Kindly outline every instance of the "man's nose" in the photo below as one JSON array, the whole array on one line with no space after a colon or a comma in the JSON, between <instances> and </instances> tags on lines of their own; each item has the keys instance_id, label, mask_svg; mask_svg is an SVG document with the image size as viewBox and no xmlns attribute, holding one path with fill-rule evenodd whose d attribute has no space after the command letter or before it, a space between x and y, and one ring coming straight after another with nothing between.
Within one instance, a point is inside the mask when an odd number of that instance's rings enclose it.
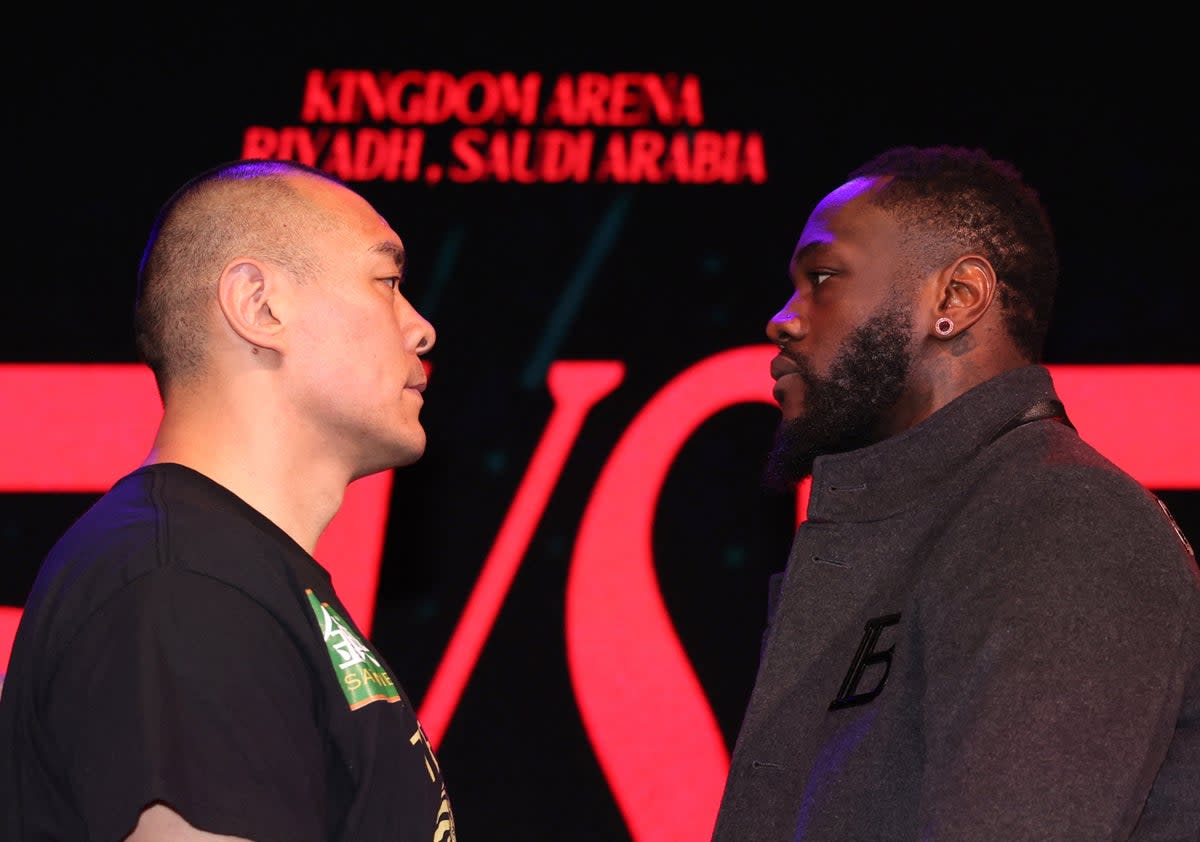
<instances>
[{"instance_id":1,"label":"man's nose","mask_svg":"<svg viewBox=\"0 0 1200 842\"><path fill-rule=\"evenodd\" d=\"M786 305L769 320L766 326L766 333L771 343L778 345L785 345L789 342L803 338L807 334L808 328L807 316L804 312L804 304L799 293L793 295Z\"/></svg>"},{"instance_id":2,"label":"man's nose","mask_svg":"<svg viewBox=\"0 0 1200 842\"><path fill-rule=\"evenodd\" d=\"M422 354L426 353L432 349L436 341L436 330L429 321L417 313L418 325L417 329L418 335L416 350L418 354Z\"/></svg>"},{"instance_id":3,"label":"man's nose","mask_svg":"<svg viewBox=\"0 0 1200 842\"><path fill-rule=\"evenodd\" d=\"M407 337L407 341L414 343L413 346L418 354L424 354L431 350L436 342L436 331L432 324L406 299L399 303L405 309L401 317L404 331Z\"/></svg>"}]
</instances>

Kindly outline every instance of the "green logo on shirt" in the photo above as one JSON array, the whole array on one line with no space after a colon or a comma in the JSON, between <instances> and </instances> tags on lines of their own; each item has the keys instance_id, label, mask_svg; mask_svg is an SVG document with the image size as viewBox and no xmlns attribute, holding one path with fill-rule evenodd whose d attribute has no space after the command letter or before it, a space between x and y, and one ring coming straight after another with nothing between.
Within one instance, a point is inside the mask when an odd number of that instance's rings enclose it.
<instances>
[{"instance_id":1,"label":"green logo on shirt","mask_svg":"<svg viewBox=\"0 0 1200 842\"><path fill-rule=\"evenodd\" d=\"M398 688L370 649L335 610L326 603L320 602L310 588L305 590L306 595L315 615L329 654L350 709L354 710L376 701L396 702L401 700Z\"/></svg>"}]
</instances>

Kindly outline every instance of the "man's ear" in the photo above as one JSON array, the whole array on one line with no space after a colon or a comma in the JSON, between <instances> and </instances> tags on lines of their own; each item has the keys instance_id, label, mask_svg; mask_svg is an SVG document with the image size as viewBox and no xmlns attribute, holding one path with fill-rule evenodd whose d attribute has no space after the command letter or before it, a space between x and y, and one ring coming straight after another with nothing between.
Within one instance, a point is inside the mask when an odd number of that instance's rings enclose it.
<instances>
[{"instance_id":1,"label":"man's ear","mask_svg":"<svg viewBox=\"0 0 1200 842\"><path fill-rule=\"evenodd\" d=\"M939 273L935 308L928 327L929 332L940 338L945 339L956 336L980 319L991 305L996 294L997 277L989 260L977 255L967 255L957 259Z\"/></svg>"},{"instance_id":2,"label":"man's ear","mask_svg":"<svg viewBox=\"0 0 1200 842\"><path fill-rule=\"evenodd\" d=\"M218 303L225 320L233 331L250 345L255 353L262 348L280 351L282 339L282 324L271 307L278 292L278 270L252 258L239 258L227 264L220 277L218 287Z\"/></svg>"}]
</instances>

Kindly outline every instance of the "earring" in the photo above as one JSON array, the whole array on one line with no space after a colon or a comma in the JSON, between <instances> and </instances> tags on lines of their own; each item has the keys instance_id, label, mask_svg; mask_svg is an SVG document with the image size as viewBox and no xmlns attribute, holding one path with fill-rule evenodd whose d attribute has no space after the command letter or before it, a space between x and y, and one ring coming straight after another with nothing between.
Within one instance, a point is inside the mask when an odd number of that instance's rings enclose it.
<instances>
[{"instance_id":1,"label":"earring","mask_svg":"<svg viewBox=\"0 0 1200 842\"><path fill-rule=\"evenodd\" d=\"M940 337L947 337L954 331L954 324L952 320L946 317L941 317L934 323L934 330Z\"/></svg>"}]
</instances>

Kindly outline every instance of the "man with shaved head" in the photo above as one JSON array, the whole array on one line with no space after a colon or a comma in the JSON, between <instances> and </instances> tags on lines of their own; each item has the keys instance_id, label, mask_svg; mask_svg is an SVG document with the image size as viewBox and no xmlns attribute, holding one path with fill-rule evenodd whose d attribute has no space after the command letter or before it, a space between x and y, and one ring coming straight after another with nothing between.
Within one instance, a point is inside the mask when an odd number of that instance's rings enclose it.
<instances>
[{"instance_id":1,"label":"man with shaved head","mask_svg":"<svg viewBox=\"0 0 1200 842\"><path fill-rule=\"evenodd\" d=\"M0 786L6 840L255 840L261 842L396 840L452 842L455 823L439 766L396 675L352 620L313 551L353 480L420 459L427 441L419 419L434 329L404 297L405 246L389 225L358 193L319 170L283 161L239 161L213 168L188 181L163 205L141 261L135 322L138 349L154 375L164 407L161 423L144 463L118 481L54 544L25 604L0 702Z\"/></svg>"},{"instance_id":2,"label":"man with shaved head","mask_svg":"<svg viewBox=\"0 0 1200 842\"><path fill-rule=\"evenodd\" d=\"M1059 270L1052 228L1038 196L1013 165L980 149L940 146L891 148L850 173L808 216L791 255L787 303L767 321L766 334L779 350L769 366L782 416L769 466L771 483L785 489L811 477L810 499L784 571L773 578L756 682L737 736L713 842L966 842L1200 840L1200 595L1195 556L1162 501L1080 438L1041 358Z\"/></svg>"}]
</instances>

